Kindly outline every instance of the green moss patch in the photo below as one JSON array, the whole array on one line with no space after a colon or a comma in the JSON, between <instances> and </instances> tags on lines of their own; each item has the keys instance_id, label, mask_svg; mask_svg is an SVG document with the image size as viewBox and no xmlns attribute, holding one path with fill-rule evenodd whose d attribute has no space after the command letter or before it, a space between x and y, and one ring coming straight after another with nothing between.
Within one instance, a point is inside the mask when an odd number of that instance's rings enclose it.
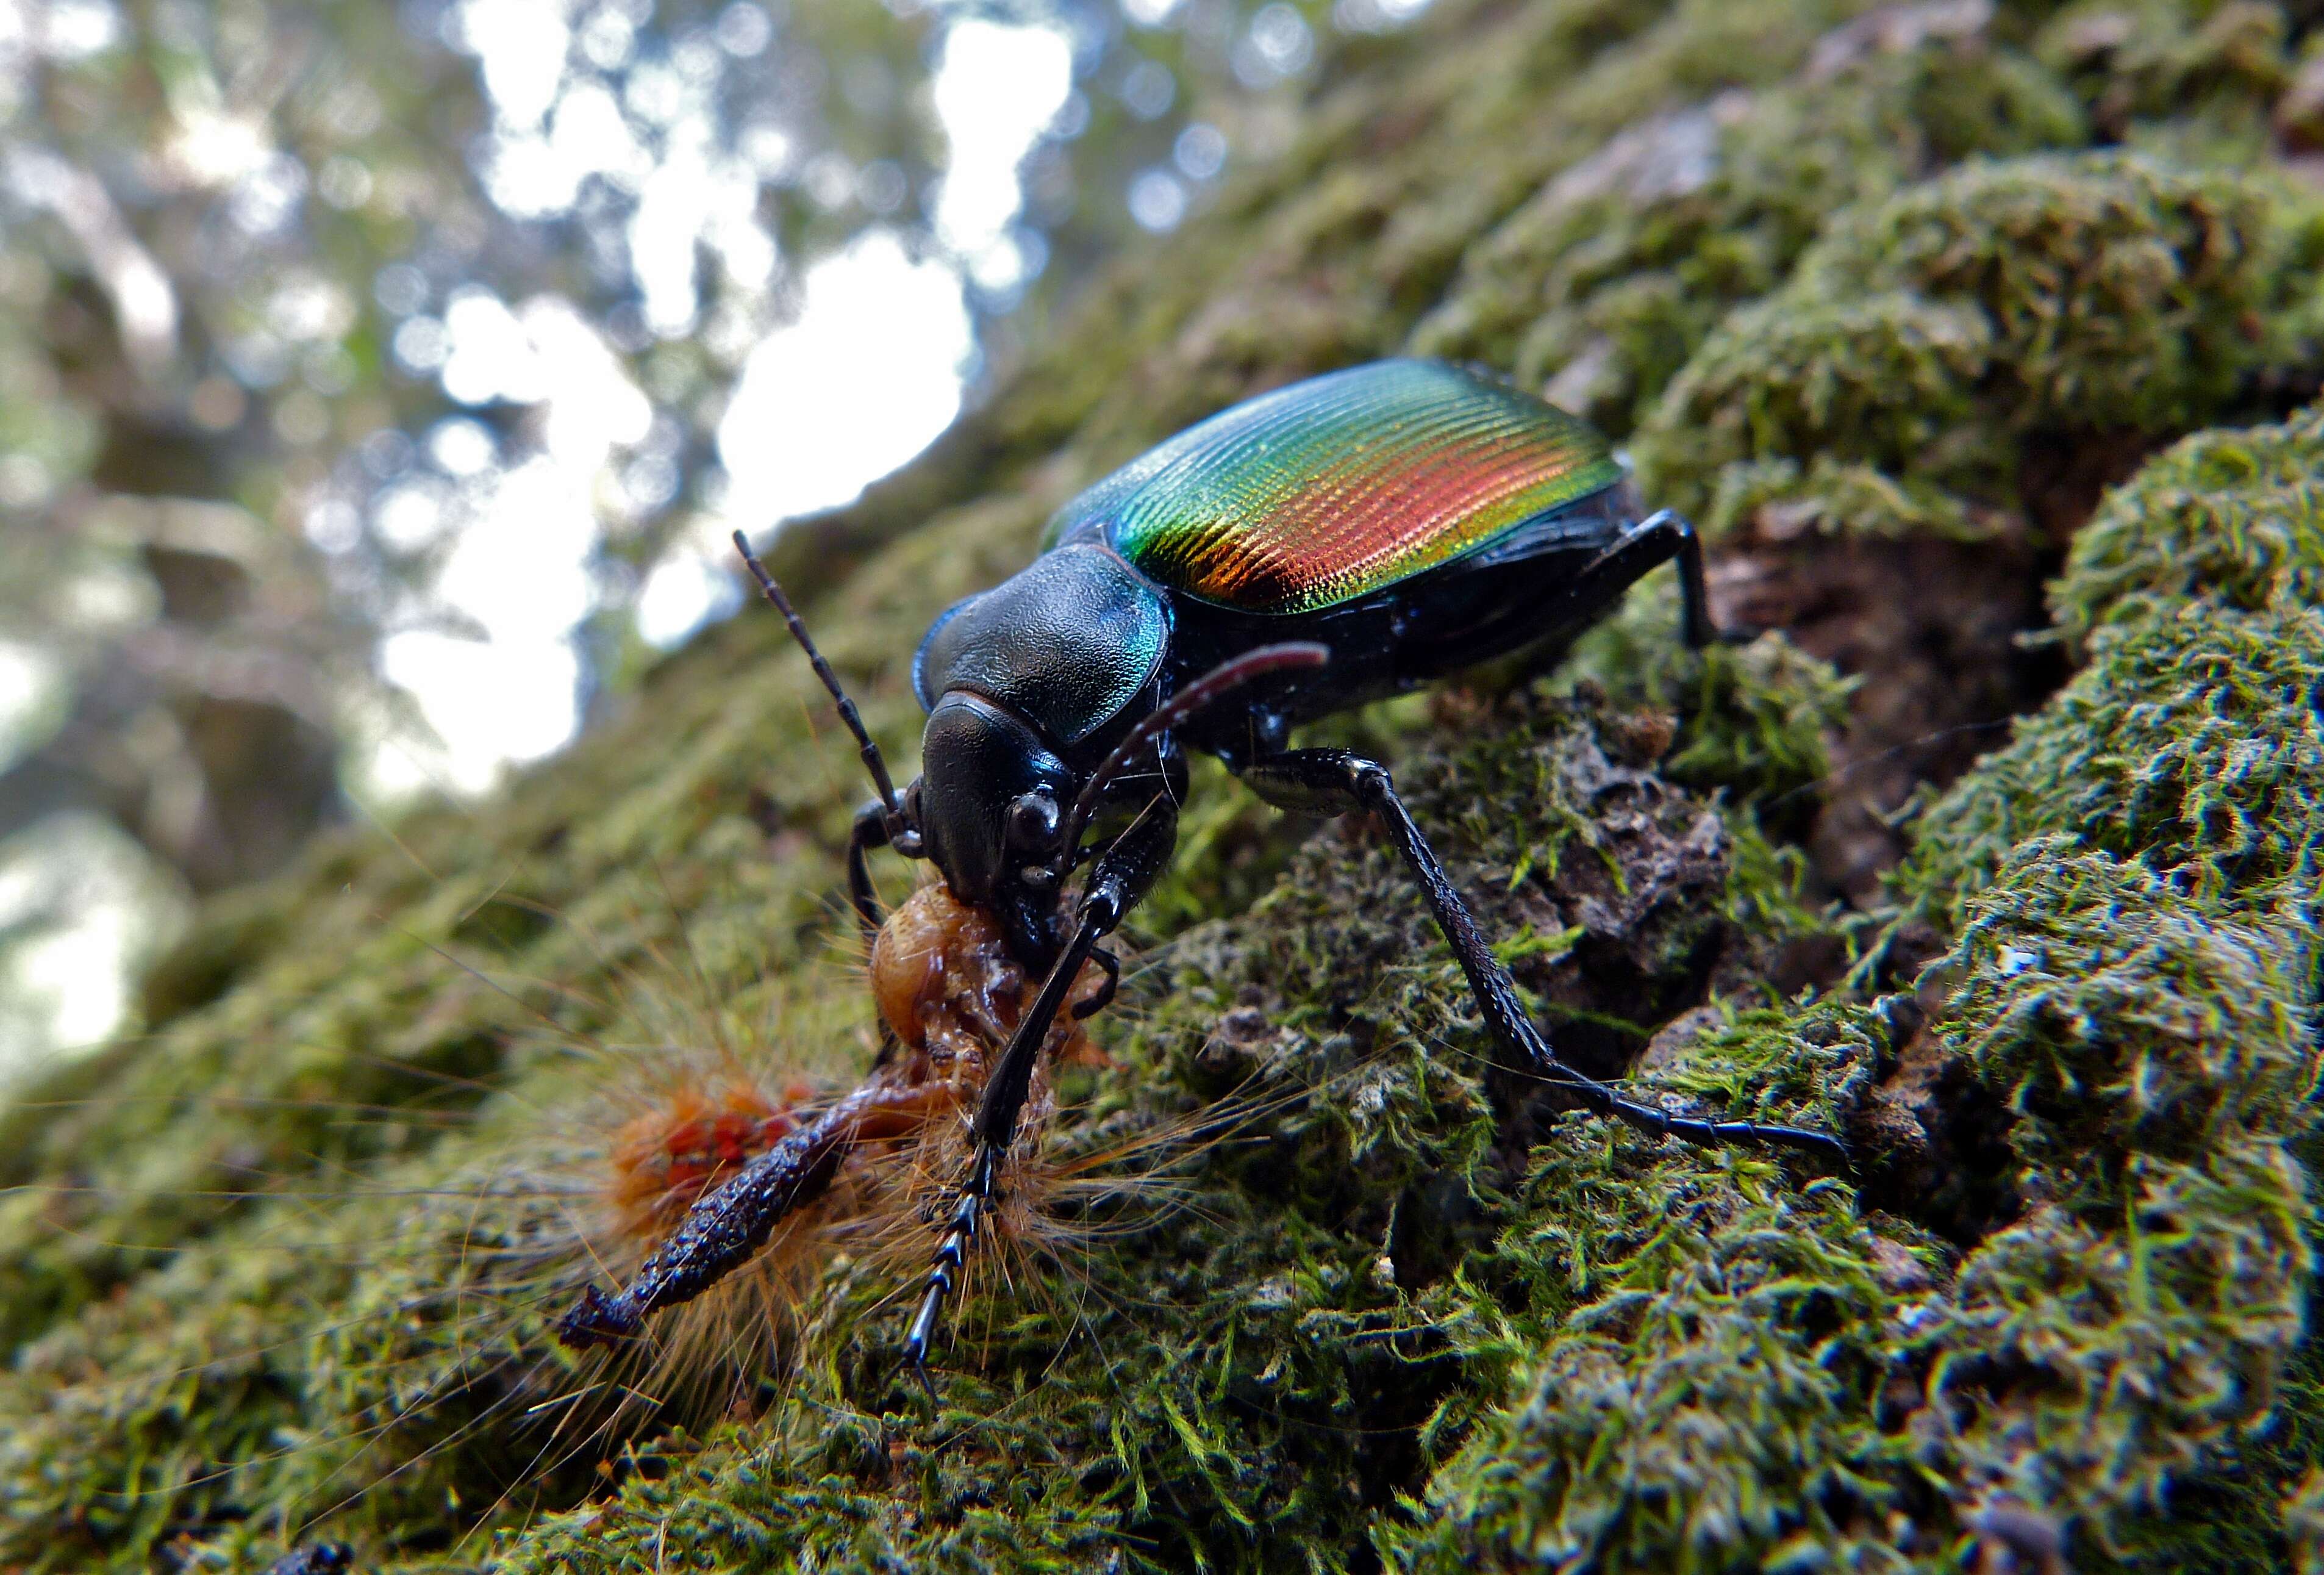
<instances>
[{"instance_id":1,"label":"green moss patch","mask_svg":"<svg viewBox=\"0 0 2324 1575\"><path fill-rule=\"evenodd\" d=\"M869 1011L835 891L859 779L810 676L773 619L738 619L654 671L636 708L503 801L319 849L294 877L210 916L149 992L155 1034L63 1073L1 1117L0 1563L35 1569L256 1568L300 1535L346 1536L365 1568L731 1569L1976 1569L2008 1526L2047 1528L2079 1567L2193 1570L2314 1556L2319 1506L2308 1116L2317 1070L2316 849L2324 844L2313 412L2319 206L2269 154L2310 24L2252 3L1998 5L1606 0L1497 7L1441 0L1415 38L1347 46L1288 134L1168 246L1100 279L938 454L841 519L795 535L819 635L903 770L918 723L903 667L933 614L1021 563L1049 509L1108 464L1250 390L1398 347L1475 357L1572 403L1632 440L1644 496L1700 513L1721 598L1795 570L1791 633L1688 654L1661 578L1579 644L1577 686L1403 701L1342 733L1383 754L1560 1047L1674 1107L1847 1131L1857 1174L1667 1144L1576 1116L1504 1071L1405 873L1361 825L1288 828L1210 772L1104 1039L1118 1065L1080 1075L1060 1144L1215 1113L1169 1167L1090 1209L1089 1239L982 1278L963 1302L934 1410L895 1367L902 1276L861 1255L832 1262L807 1302L795 1361L730 1413L641 1406L600 1432L594 1374L550 1350L541 1323L576 1271L549 1172L604 1136L578 1114L599 1069L677 1042L727 1043L838 1077L869 1055ZM2048 693L1996 684L1900 616L1873 660L1834 600L1909 613L2033 598L2063 562L2052 605L2079 673L1949 788L1904 749ZM1917 794L1876 805L1904 864L1850 912L1819 869L1824 814L1889 757ZM1935 958L1905 996L1850 991L1849 941L1872 936L1858 980ZM1974 715L1920 702L1985 685L2008 703Z\"/></svg>"},{"instance_id":2,"label":"green moss patch","mask_svg":"<svg viewBox=\"0 0 2324 1575\"><path fill-rule=\"evenodd\" d=\"M1923 814L1919 848L1902 874L1903 888L1932 913L1958 913L1964 896L1987 885L2021 842L2050 833L2069 833L2118 857L2135 857L2172 874L2196 903L2283 881L2312 883L2324 814L2324 723L2317 709L2324 674L2324 616L2308 609L2244 615L2201 603L2188 603L2107 643L2052 704Z\"/></svg>"},{"instance_id":3,"label":"green moss patch","mask_svg":"<svg viewBox=\"0 0 2324 1575\"><path fill-rule=\"evenodd\" d=\"M2281 425L2200 434L2177 444L2107 498L2089 525L2076 537L2063 578L2052 589L2052 604L2064 635L2085 647L2098 630L2168 614L2191 597L2251 613L2324 607L2324 415L2310 410Z\"/></svg>"},{"instance_id":4,"label":"green moss patch","mask_svg":"<svg viewBox=\"0 0 2324 1575\"><path fill-rule=\"evenodd\" d=\"M1773 459L1855 463L1992 495L2014 485L2024 436L2046 429L2175 433L2203 423L2271 349L2264 313L2290 311L2302 296L2279 266L2289 238L2260 182L2186 174L2140 157L2095 153L1974 164L1840 216L1805 255L1782 291L1726 320L1673 384L1639 434L1641 469L1656 494L1682 509L1707 507L1726 468Z\"/></svg>"}]
</instances>

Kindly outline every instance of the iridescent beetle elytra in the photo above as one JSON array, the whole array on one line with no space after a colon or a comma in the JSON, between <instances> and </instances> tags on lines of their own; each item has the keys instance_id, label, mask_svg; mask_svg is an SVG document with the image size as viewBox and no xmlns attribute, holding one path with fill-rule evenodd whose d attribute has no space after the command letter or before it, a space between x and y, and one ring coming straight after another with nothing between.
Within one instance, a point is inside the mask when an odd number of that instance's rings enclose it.
<instances>
[{"instance_id":1,"label":"iridescent beetle elytra","mask_svg":"<svg viewBox=\"0 0 2324 1575\"><path fill-rule=\"evenodd\" d=\"M1215 755L1269 804L1312 815L1369 811L1408 866L1495 1035L1522 1068L1592 1112L1692 1143L1786 1145L1845 1163L1846 1149L1832 1135L1754 1123L1687 1118L1628 1098L1559 1061L1379 764L1342 749L1290 747L1296 726L1564 635L1599 618L1647 570L1675 561L1689 644L1711 641L1700 545L1690 524L1667 510L1641 517L1626 475L1603 436L1554 407L1470 370L1428 360L1389 360L1327 375L1250 399L1181 433L1087 490L1058 513L1030 567L941 615L918 651L913 682L927 712L922 775L899 794L847 696L738 532L743 555L835 699L879 792L856 817L847 858L852 901L867 931L881 924L865 855L879 846L932 861L954 899L991 915L1016 962L1044 984L991 1068L973 1116L973 1151L903 1348L925 1384L927 1357L1018 1133L1038 1056L1088 963L1116 972L1102 945L1170 861L1190 747ZM782 1211L813 1191L843 1135L835 1129L787 1162L771 1153L708 1199L629 1286L612 1297L593 1292L560 1328L576 1344L629 1336L654 1309L685 1300L751 1251ZM1111 995L1111 983L1072 1009L1095 1011ZM1076 897L1061 903L1060 889L1085 867Z\"/></svg>"}]
</instances>

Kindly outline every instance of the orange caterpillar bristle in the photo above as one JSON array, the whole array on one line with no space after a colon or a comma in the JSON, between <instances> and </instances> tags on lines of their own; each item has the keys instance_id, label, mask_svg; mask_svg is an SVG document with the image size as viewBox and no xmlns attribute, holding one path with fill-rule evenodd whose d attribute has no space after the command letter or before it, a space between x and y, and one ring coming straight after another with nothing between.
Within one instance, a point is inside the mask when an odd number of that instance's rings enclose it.
<instances>
[{"instance_id":1,"label":"orange caterpillar bristle","mask_svg":"<svg viewBox=\"0 0 2324 1575\"><path fill-rule=\"evenodd\" d=\"M335 1323L319 1339L359 1355L382 1421L330 1445L346 1452L345 1498L309 1518L319 1525L400 1476L416 1479L436 1456L473 1448L521 1450L529 1462L511 1477L510 1504L526 1503L538 1478L551 1503L574 1474L644 1430L755 1414L787 1376L820 1366L824 1343L884 1337L861 1321L881 1292L906 1291L927 1259L938 1213L959 1177L989 1070L1038 987L1009 957L993 921L931 885L890 913L862 973L895 1041L860 1080L835 1075L826 1058L781 1056L767 1026L740 1034L714 1007L633 978L623 1010L629 1042L563 1039L592 1087L570 1100L499 1106L454 1188L431 1191L402 1215L412 1236L398 1251L410 1276L385 1280L382 1320ZM1178 1121L1121 1111L1100 1123L1059 1121L1054 1067L1106 1062L1068 1011L1052 1030L985 1240L969 1269L1048 1296L1094 1237L1142 1226L1185 1201L1170 1172L1247 1119L1214 1105ZM824 1185L778 1219L754 1251L696 1295L653 1312L640 1339L578 1356L557 1348L543 1323L592 1286L632 1284L644 1267L733 1176L837 1113L845 1112L849 1135ZM1094 968L1077 983L1076 1005L1104 984ZM449 1422L433 1437L435 1402Z\"/></svg>"},{"instance_id":2,"label":"orange caterpillar bristle","mask_svg":"<svg viewBox=\"0 0 2324 1575\"><path fill-rule=\"evenodd\" d=\"M604 1190L622 1222L620 1241L592 1255L617 1283L609 1293L594 1274L556 1323L560 1341L576 1348L626 1345L643 1337L662 1354L653 1370L659 1377L703 1368L700 1339L734 1342L706 1366L739 1377L798 1321L783 1302L798 1297L840 1242L869 1244L882 1262L925 1228L959 1169L973 1116L998 1057L1040 990L1010 954L993 916L931 883L894 910L873 940L867 974L890 1040L861 1084L836 1098L770 1098L749 1079L677 1084L622 1129ZM1013 1152L1005 1157L993 1232L1003 1245L1056 1252L1073 1232L1052 1228L1050 1204L1079 1188L1090 1157L1063 1166L1040 1157L1056 1113L1055 1068L1105 1059L1089 1044L1075 1011L1110 987L1108 969L1093 962L1074 982L1030 1072Z\"/></svg>"},{"instance_id":3,"label":"orange caterpillar bristle","mask_svg":"<svg viewBox=\"0 0 2324 1575\"><path fill-rule=\"evenodd\" d=\"M715 1084L678 1083L658 1107L642 1111L615 1134L608 1158L612 1173L609 1193L630 1231L642 1237L663 1236L695 1201L757 1154L799 1128L798 1107L812 1097L812 1086L797 1080L786 1087L779 1105L750 1080L730 1077Z\"/></svg>"}]
</instances>

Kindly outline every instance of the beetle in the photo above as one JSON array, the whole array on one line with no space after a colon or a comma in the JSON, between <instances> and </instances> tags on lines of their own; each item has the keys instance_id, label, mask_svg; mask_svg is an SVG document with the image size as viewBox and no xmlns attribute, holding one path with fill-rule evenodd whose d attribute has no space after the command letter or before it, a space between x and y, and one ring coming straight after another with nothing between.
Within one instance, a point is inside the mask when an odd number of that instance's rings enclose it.
<instances>
[{"instance_id":1,"label":"beetle","mask_svg":"<svg viewBox=\"0 0 2324 1575\"><path fill-rule=\"evenodd\" d=\"M1044 985L994 1064L973 1118L973 1152L903 1345L924 1385L927 1355L1013 1144L1039 1049L1085 966L1095 961L1108 982L1072 1009L1084 1014L1109 1000L1119 968L1102 944L1169 865L1190 748L1213 754L1268 804L1306 815L1370 814L1413 876L1496 1037L1525 1070L1587 1109L1661 1136L1792 1147L1846 1163L1846 1148L1831 1134L1682 1116L1629 1099L1557 1058L1380 764L1344 749L1292 747L1296 727L1587 627L1653 568L1675 563L1688 643L1713 642L1699 537L1674 512L1641 513L1625 468L1601 433L1489 375L1438 361L1395 358L1321 375L1246 400L1180 433L1078 495L1055 515L1029 567L940 615L915 654L911 681L926 712L921 774L899 793L853 704L740 531L737 548L836 702L877 791L854 819L845 858L851 902L867 931L881 922L867 858L879 847L932 862L954 897L993 916L1014 959ZM744 1210L713 1233L736 1241ZM1061 900L1065 882L1086 866L1077 897Z\"/></svg>"}]
</instances>

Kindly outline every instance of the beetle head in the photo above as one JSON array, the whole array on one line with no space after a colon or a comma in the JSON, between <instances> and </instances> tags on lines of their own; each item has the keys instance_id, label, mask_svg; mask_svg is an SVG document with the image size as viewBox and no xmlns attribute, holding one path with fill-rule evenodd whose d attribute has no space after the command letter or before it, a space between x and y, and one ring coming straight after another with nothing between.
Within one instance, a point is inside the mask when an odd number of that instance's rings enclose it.
<instances>
[{"instance_id":1,"label":"beetle head","mask_svg":"<svg viewBox=\"0 0 2324 1575\"><path fill-rule=\"evenodd\" d=\"M1071 859L1062 844L1065 807L1070 803L1076 779L1064 763L1016 716L973 693L954 690L945 693L931 713L923 737L923 776L914 786L912 810L927 851L958 899L993 910L1011 932L1046 935L1047 925L1034 919L1054 909L1056 888Z\"/></svg>"}]
</instances>

